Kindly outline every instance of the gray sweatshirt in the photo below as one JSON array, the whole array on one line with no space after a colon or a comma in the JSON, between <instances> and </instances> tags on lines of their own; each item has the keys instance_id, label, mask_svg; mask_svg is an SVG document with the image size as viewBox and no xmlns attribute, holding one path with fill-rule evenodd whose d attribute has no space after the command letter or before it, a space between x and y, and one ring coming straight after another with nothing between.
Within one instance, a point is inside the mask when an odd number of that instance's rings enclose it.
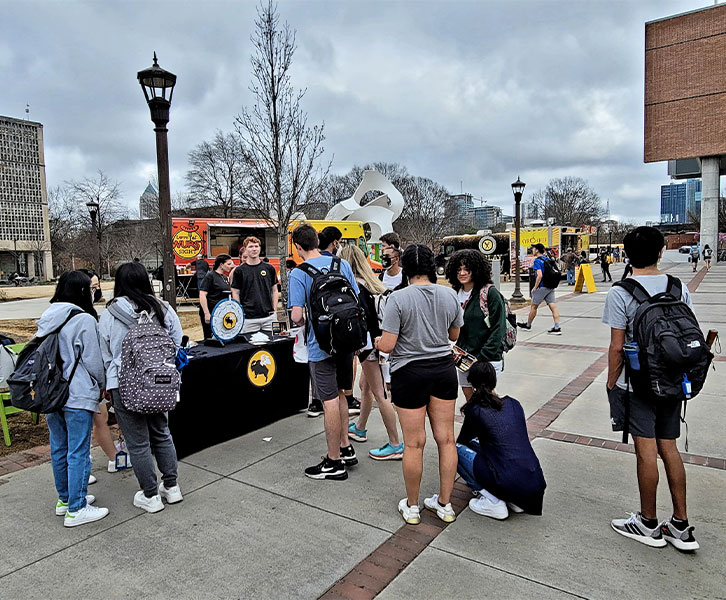
<instances>
[{"instance_id":1,"label":"gray sweatshirt","mask_svg":"<svg viewBox=\"0 0 726 600\"><path fill-rule=\"evenodd\" d=\"M106 386L107 390L118 389L119 385L118 380L121 362L122 342L129 329L127 325L110 314L109 310L105 310L100 317L98 326L101 351L106 372ZM177 314L170 308L168 304L164 303L165 308L167 309L164 324L165 328L176 345L180 347L183 334L181 325ZM117 307L135 319L138 318L135 305L126 297L122 296L115 300Z\"/></svg>"},{"instance_id":2,"label":"gray sweatshirt","mask_svg":"<svg viewBox=\"0 0 726 600\"><path fill-rule=\"evenodd\" d=\"M98 336L98 329L96 320L92 315L85 313L74 316L62 329L59 334L59 349L62 360L64 377L69 378L76 358L80 353L80 361L69 387L69 397L65 408L81 409L97 412L101 393L105 388L105 376ZM74 303L58 302L50 305L37 322L38 327L37 336L43 336L51 333L60 326L72 310L80 310Z\"/></svg>"}]
</instances>

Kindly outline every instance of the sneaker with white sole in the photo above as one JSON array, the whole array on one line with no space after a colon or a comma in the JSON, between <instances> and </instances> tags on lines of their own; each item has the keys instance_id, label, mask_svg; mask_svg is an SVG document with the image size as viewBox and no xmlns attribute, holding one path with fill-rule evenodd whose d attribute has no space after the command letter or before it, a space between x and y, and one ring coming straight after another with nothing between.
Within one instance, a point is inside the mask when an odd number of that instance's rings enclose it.
<instances>
[{"instance_id":1,"label":"sneaker with white sole","mask_svg":"<svg viewBox=\"0 0 726 600\"><path fill-rule=\"evenodd\" d=\"M133 505L146 511L146 512L153 513L159 512L165 508L160 495L158 493L154 496L150 498L147 498L142 489L134 495Z\"/></svg>"},{"instance_id":2,"label":"sneaker with white sole","mask_svg":"<svg viewBox=\"0 0 726 600\"><path fill-rule=\"evenodd\" d=\"M88 485L91 485L96 483L97 482L97 478L92 474L90 474L89 477L88 481Z\"/></svg>"},{"instance_id":3,"label":"sneaker with white sole","mask_svg":"<svg viewBox=\"0 0 726 600\"><path fill-rule=\"evenodd\" d=\"M108 463L107 471L110 473L114 473L118 471L116 467L116 465L115 460L109 460Z\"/></svg>"},{"instance_id":4,"label":"sneaker with white sole","mask_svg":"<svg viewBox=\"0 0 726 600\"><path fill-rule=\"evenodd\" d=\"M562 333L562 331L560 327L554 327L550 329L546 332L550 335L561 335Z\"/></svg>"},{"instance_id":5,"label":"sneaker with white sole","mask_svg":"<svg viewBox=\"0 0 726 600\"><path fill-rule=\"evenodd\" d=\"M420 510L417 505L413 506L409 506L407 498L403 498L398 505L398 510L407 524L415 525L420 523Z\"/></svg>"},{"instance_id":6,"label":"sneaker with white sole","mask_svg":"<svg viewBox=\"0 0 726 600\"><path fill-rule=\"evenodd\" d=\"M168 504L174 504L182 501L183 497L178 485L168 488L165 487L163 483L161 483L158 488L159 494Z\"/></svg>"},{"instance_id":7,"label":"sneaker with white sole","mask_svg":"<svg viewBox=\"0 0 726 600\"><path fill-rule=\"evenodd\" d=\"M456 520L456 515L450 503L442 506L438 501L438 494L434 494L432 497L424 499L424 506L428 509L436 513L441 520L447 523L452 522Z\"/></svg>"},{"instance_id":8,"label":"sneaker with white sole","mask_svg":"<svg viewBox=\"0 0 726 600\"><path fill-rule=\"evenodd\" d=\"M358 429L355 422L349 423L348 434L349 438L357 442L367 442L367 429Z\"/></svg>"},{"instance_id":9,"label":"sneaker with white sole","mask_svg":"<svg viewBox=\"0 0 726 600\"><path fill-rule=\"evenodd\" d=\"M347 469L347 467L358 465L358 460L356 455L355 450L352 445L350 445L344 448L340 447L340 458Z\"/></svg>"},{"instance_id":10,"label":"sneaker with white sole","mask_svg":"<svg viewBox=\"0 0 726 600\"><path fill-rule=\"evenodd\" d=\"M326 479L337 480L344 480L348 478L348 474L344 462L341 460L331 460L328 456L324 456L322 461L318 464L305 469L305 475L310 478L320 480Z\"/></svg>"},{"instance_id":11,"label":"sneaker with white sole","mask_svg":"<svg viewBox=\"0 0 726 600\"><path fill-rule=\"evenodd\" d=\"M501 500L494 502L489 498L483 495L479 495L478 497L472 498L469 502L469 508L474 512L480 515L486 516L494 519L501 520L507 519L509 515L507 504Z\"/></svg>"},{"instance_id":12,"label":"sneaker with white sole","mask_svg":"<svg viewBox=\"0 0 726 600\"><path fill-rule=\"evenodd\" d=\"M507 501L506 505L509 511L519 514L524 512L524 509L523 509L515 504Z\"/></svg>"},{"instance_id":13,"label":"sneaker with white sole","mask_svg":"<svg viewBox=\"0 0 726 600\"><path fill-rule=\"evenodd\" d=\"M65 503L58 499L56 504L55 511L56 516L63 516L66 514L68 507L68 502ZM89 494L86 497L86 504L88 505L92 504L95 500L95 496Z\"/></svg>"},{"instance_id":14,"label":"sneaker with white sole","mask_svg":"<svg viewBox=\"0 0 726 600\"><path fill-rule=\"evenodd\" d=\"M85 507L75 512L65 512L64 525L66 527L73 527L92 522L97 521L105 517L109 514L109 510L106 508L97 507L87 504Z\"/></svg>"},{"instance_id":15,"label":"sneaker with white sole","mask_svg":"<svg viewBox=\"0 0 726 600\"><path fill-rule=\"evenodd\" d=\"M632 539L651 547L663 547L667 545L666 541L663 537L659 526L653 529L646 527L641 520L641 512L636 513L631 513L627 519L615 519L611 521L611 527L618 533L624 536Z\"/></svg>"},{"instance_id":16,"label":"sneaker with white sole","mask_svg":"<svg viewBox=\"0 0 726 600\"><path fill-rule=\"evenodd\" d=\"M393 446L389 441L384 446L369 451L369 457L375 460L401 460L403 456L404 444L402 443L397 446Z\"/></svg>"},{"instance_id":17,"label":"sneaker with white sole","mask_svg":"<svg viewBox=\"0 0 726 600\"><path fill-rule=\"evenodd\" d=\"M322 401L313 398L308 406L307 415L312 418L320 416L324 414L324 410L323 406Z\"/></svg>"},{"instance_id":18,"label":"sneaker with white sole","mask_svg":"<svg viewBox=\"0 0 726 600\"><path fill-rule=\"evenodd\" d=\"M682 531L676 528L670 518L660 524L660 531L666 542L670 543L676 548L681 551L688 552L692 552L700 548L700 546L693 535L694 527L689 525Z\"/></svg>"}]
</instances>

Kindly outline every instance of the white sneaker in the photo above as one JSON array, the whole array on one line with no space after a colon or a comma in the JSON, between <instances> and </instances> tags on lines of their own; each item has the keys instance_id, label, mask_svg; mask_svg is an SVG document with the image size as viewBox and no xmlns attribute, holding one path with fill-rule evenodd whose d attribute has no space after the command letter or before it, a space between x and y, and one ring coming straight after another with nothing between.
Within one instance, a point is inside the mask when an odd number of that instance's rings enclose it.
<instances>
[{"instance_id":1,"label":"white sneaker","mask_svg":"<svg viewBox=\"0 0 726 600\"><path fill-rule=\"evenodd\" d=\"M477 498L472 498L469 502L469 508L474 512L478 514L500 520L508 519L509 513L506 502L500 500L496 503L484 496L480 496Z\"/></svg>"},{"instance_id":2,"label":"white sneaker","mask_svg":"<svg viewBox=\"0 0 726 600\"><path fill-rule=\"evenodd\" d=\"M519 514L524 512L524 509L510 502L507 502L506 504L508 508L511 512Z\"/></svg>"},{"instance_id":3,"label":"white sneaker","mask_svg":"<svg viewBox=\"0 0 726 600\"><path fill-rule=\"evenodd\" d=\"M159 486L159 494L168 504L172 504L180 502L183 500L183 497L179 486L177 485L167 489L162 482Z\"/></svg>"},{"instance_id":4,"label":"white sneaker","mask_svg":"<svg viewBox=\"0 0 726 600\"><path fill-rule=\"evenodd\" d=\"M66 512L64 520L64 527L73 527L92 522L97 521L105 517L109 514L109 510L106 508L95 507L88 504L85 507L75 512Z\"/></svg>"},{"instance_id":5,"label":"white sneaker","mask_svg":"<svg viewBox=\"0 0 726 600\"><path fill-rule=\"evenodd\" d=\"M150 513L157 513L165 508L160 495L158 493L154 496L148 499L144 494L143 490L139 490L134 496L133 505Z\"/></svg>"},{"instance_id":6,"label":"white sneaker","mask_svg":"<svg viewBox=\"0 0 726 600\"><path fill-rule=\"evenodd\" d=\"M415 525L420 523L420 511L418 506L409 506L408 502L406 497L399 502L398 508L399 512L402 516L405 522L409 524Z\"/></svg>"},{"instance_id":7,"label":"white sneaker","mask_svg":"<svg viewBox=\"0 0 726 600\"><path fill-rule=\"evenodd\" d=\"M68 503L65 503L58 499L55 509L56 516L63 516L66 514L68 507ZM91 495L87 495L86 498L87 505L93 504L95 500L95 496Z\"/></svg>"},{"instance_id":8,"label":"white sneaker","mask_svg":"<svg viewBox=\"0 0 726 600\"><path fill-rule=\"evenodd\" d=\"M452 522L456 520L456 515L450 503L449 503L444 506L440 505L438 501L438 494L434 494L433 496L424 500L424 506L428 509L436 513L441 520L448 523Z\"/></svg>"},{"instance_id":9,"label":"white sneaker","mask_svg":"<svg viewBox=\"0 0 726 600\"><path fill-rule=\"evenodd\" d=\"M114 473L118 471L116 467L115 460L109 460L108 463L107 471L110 473Z\"/></svg>"},{"instance_id":10,"label":"white sneaker","mask_svg":"<svg viewBox=\"0 0 726 600\"><path fill-rule=\"evenodd\" d=\"M91 485L96 483L97 482L97 478L92 474L90 474L89 477L88 481L88 485Z\"/></svg>"}]
</instances>

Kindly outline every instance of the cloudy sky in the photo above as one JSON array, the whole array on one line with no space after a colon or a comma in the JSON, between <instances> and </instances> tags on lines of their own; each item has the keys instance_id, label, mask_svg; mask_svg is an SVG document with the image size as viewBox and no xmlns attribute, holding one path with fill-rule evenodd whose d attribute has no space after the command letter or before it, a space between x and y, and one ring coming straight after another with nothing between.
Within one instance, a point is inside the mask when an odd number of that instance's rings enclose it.
<instances>
[{"instance_id":1,"label":"cloudy sky","mask_svg":"<svg viewBox=\"0 0 726 600\"><path fill-rule=\"evenodd\" d=\"M511 182L519 175L527 184L525 198L556 176L583 176L610 206L612 216L642 221L658 217L660 185L668 182L665 163L643 164L644 22L710 5L712 0L497 0L459 1L281 0L278 12L297 32L298 49L293 63L293 84L308 89L304 104L311 122L325 122L327 158L333 158L333 172L345 173L354 165L376 161L401 162L411 173L435 179L453 192L463 190L512 212ZM232 131L234 118L249 101L251 37L254 29L255 2L204 0L136 2L0 0L0 114L24 119L26 103L30 103L30 119L43 123L48 186L93 175L100 170L121 183L126 203L134 207L155 168L154 132L135 72L150 65L154 49L162 66L178 75L169 130L172 193L183 189L189 150L218 131Z\"/></svg>"}]
</instances>

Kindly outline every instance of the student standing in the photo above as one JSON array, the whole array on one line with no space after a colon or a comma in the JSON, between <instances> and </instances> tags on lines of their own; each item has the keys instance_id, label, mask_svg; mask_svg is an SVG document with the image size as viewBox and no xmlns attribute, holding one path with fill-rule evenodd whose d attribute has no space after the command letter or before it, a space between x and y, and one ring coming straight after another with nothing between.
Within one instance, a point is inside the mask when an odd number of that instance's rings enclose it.
<instances>
[{"instance_id":1,"label":"student standing","mask_svg":"<svg viewBox=\"0 0 726 600\"><path fill-rule=\"evenodd\" d=\"M90 451L93 417L98 410L100 395L105 386L105 378L98 337L97 315L92 302L91 280L85 273L74 271L61 275L49 308L45 310L38 322L37 336L43 336L58 331L58 343L64 378L70 380L68 400L61 411L46 414L50 436L51 456L53 472L58 498L54 514L64 517L64 526L72 527L102 519L109 513L108 508L92 507L95 497L86 495L91 466Z\"/></svg>"},{"instance_id":2,"label":"student standing","mask_svg":"<svg viewBox=\"0 0 726 600\"><path fill-rule=\"evenodd\" d=\"M454 419L455 403L458 393L458 380L449 341L456 341L463 322L463 311L453 290L436 284L436 271L434 253L425 245L413 244L406 248L402 256L402 269L410 285L392 294L386 304L381 337L376 339L375 348L382 352L390 353L392 398L398 413L404 440L403 472L407 496L399 502L398 509L405 521L410 524L417 524L421 521L418 503L423 464L423 450L426 440L425 420L428 415L438 449L440 486L438 493L424 500L424 506L435 512L442 521L451 522L457 518L449 502L456 474L457 454L454 438Z\"/></svg>"},{"instance_id":3,"label":"student standing","mask_svg":"<svg viewBox=\"0 0 726 600\"><path fill-rule=\"evenodd\" d=\"M171 504L179 502L183 499L177 480L177 454L169 431L167 413L140 413L129 410L124 405L119 392L122 344L130 328L127 322L118 318L108 308L101 316L99 326L101 346L106 373L106 385L111 397L117 419L125 437L134 472L141 488L134 496L133 505L153 514L164 509L162 498ZM113 305L132 321L138 321L141 312L145 312L158 324L165 328L176 346L181 346L182 330L178 316L169 306L155 297L144 268L139 263L125 263L116 270ZM157 465L162 474L162 484L158 486L156 470Z\"/></svg>"},{"instance_id":4,"label":"student standing","mask_svg":"<svg viewBox=\"0 0 726 600\"><path fill-rule=\"evenodd\" d=\"M327 454L320 463L305 469L305 475L314 479L325 479L342 480L348 478L347 467L357 464L357 457L348 437L348 406L345 391L353 388L353 354L338 354L331 356L321 349L316 339L314 329L309 321L310 309L309 305L312 278L299 267L290 272L288 306L291 311L291 320L298 325L304 324L305 319L303 309L307 309L308 321L305 325L309 364L314 396L322 401L324 409L324 424L327 447ZM328 272L337 257L322 256L318 249L318 234L312 226L302 223L292 233L292 242L305 262L322 272ZM358 295L359 289L349 264L342 259L340 271Z\"/></svg>"},{"instance_id":5,"label":"student standing","mask_svg":"<svg viewBox=\"0 0 726 600\"><path fill-rule=\"evenodd\" d=\"M279 297L277 282L277 273L274 266L260 259L261 243L257 237L251 236L245 239L243 244L246 261L238 266L234 271L231 287L233 298L241 303L244 309L245 319L242 333L254 333L263 329L272 330L272 324L276 319L276 309Z\"/></svg>"},{"instance_id":6,"label":"student standing","mask_svg":"<svg viewBox=\"0 0 726 600\"><path fill-rule=\"evenodd\" d=\"M213 270L208 272L202 282L199 295L200 305L199 312L205 339L212 338L211 321L211 315L214 308L220 301L228 299L231 295L231 288L229 284L229 274L234 268L234 264L230 256L226 254L221 254L216 257Z\"/></svg>"}]
</instances>

